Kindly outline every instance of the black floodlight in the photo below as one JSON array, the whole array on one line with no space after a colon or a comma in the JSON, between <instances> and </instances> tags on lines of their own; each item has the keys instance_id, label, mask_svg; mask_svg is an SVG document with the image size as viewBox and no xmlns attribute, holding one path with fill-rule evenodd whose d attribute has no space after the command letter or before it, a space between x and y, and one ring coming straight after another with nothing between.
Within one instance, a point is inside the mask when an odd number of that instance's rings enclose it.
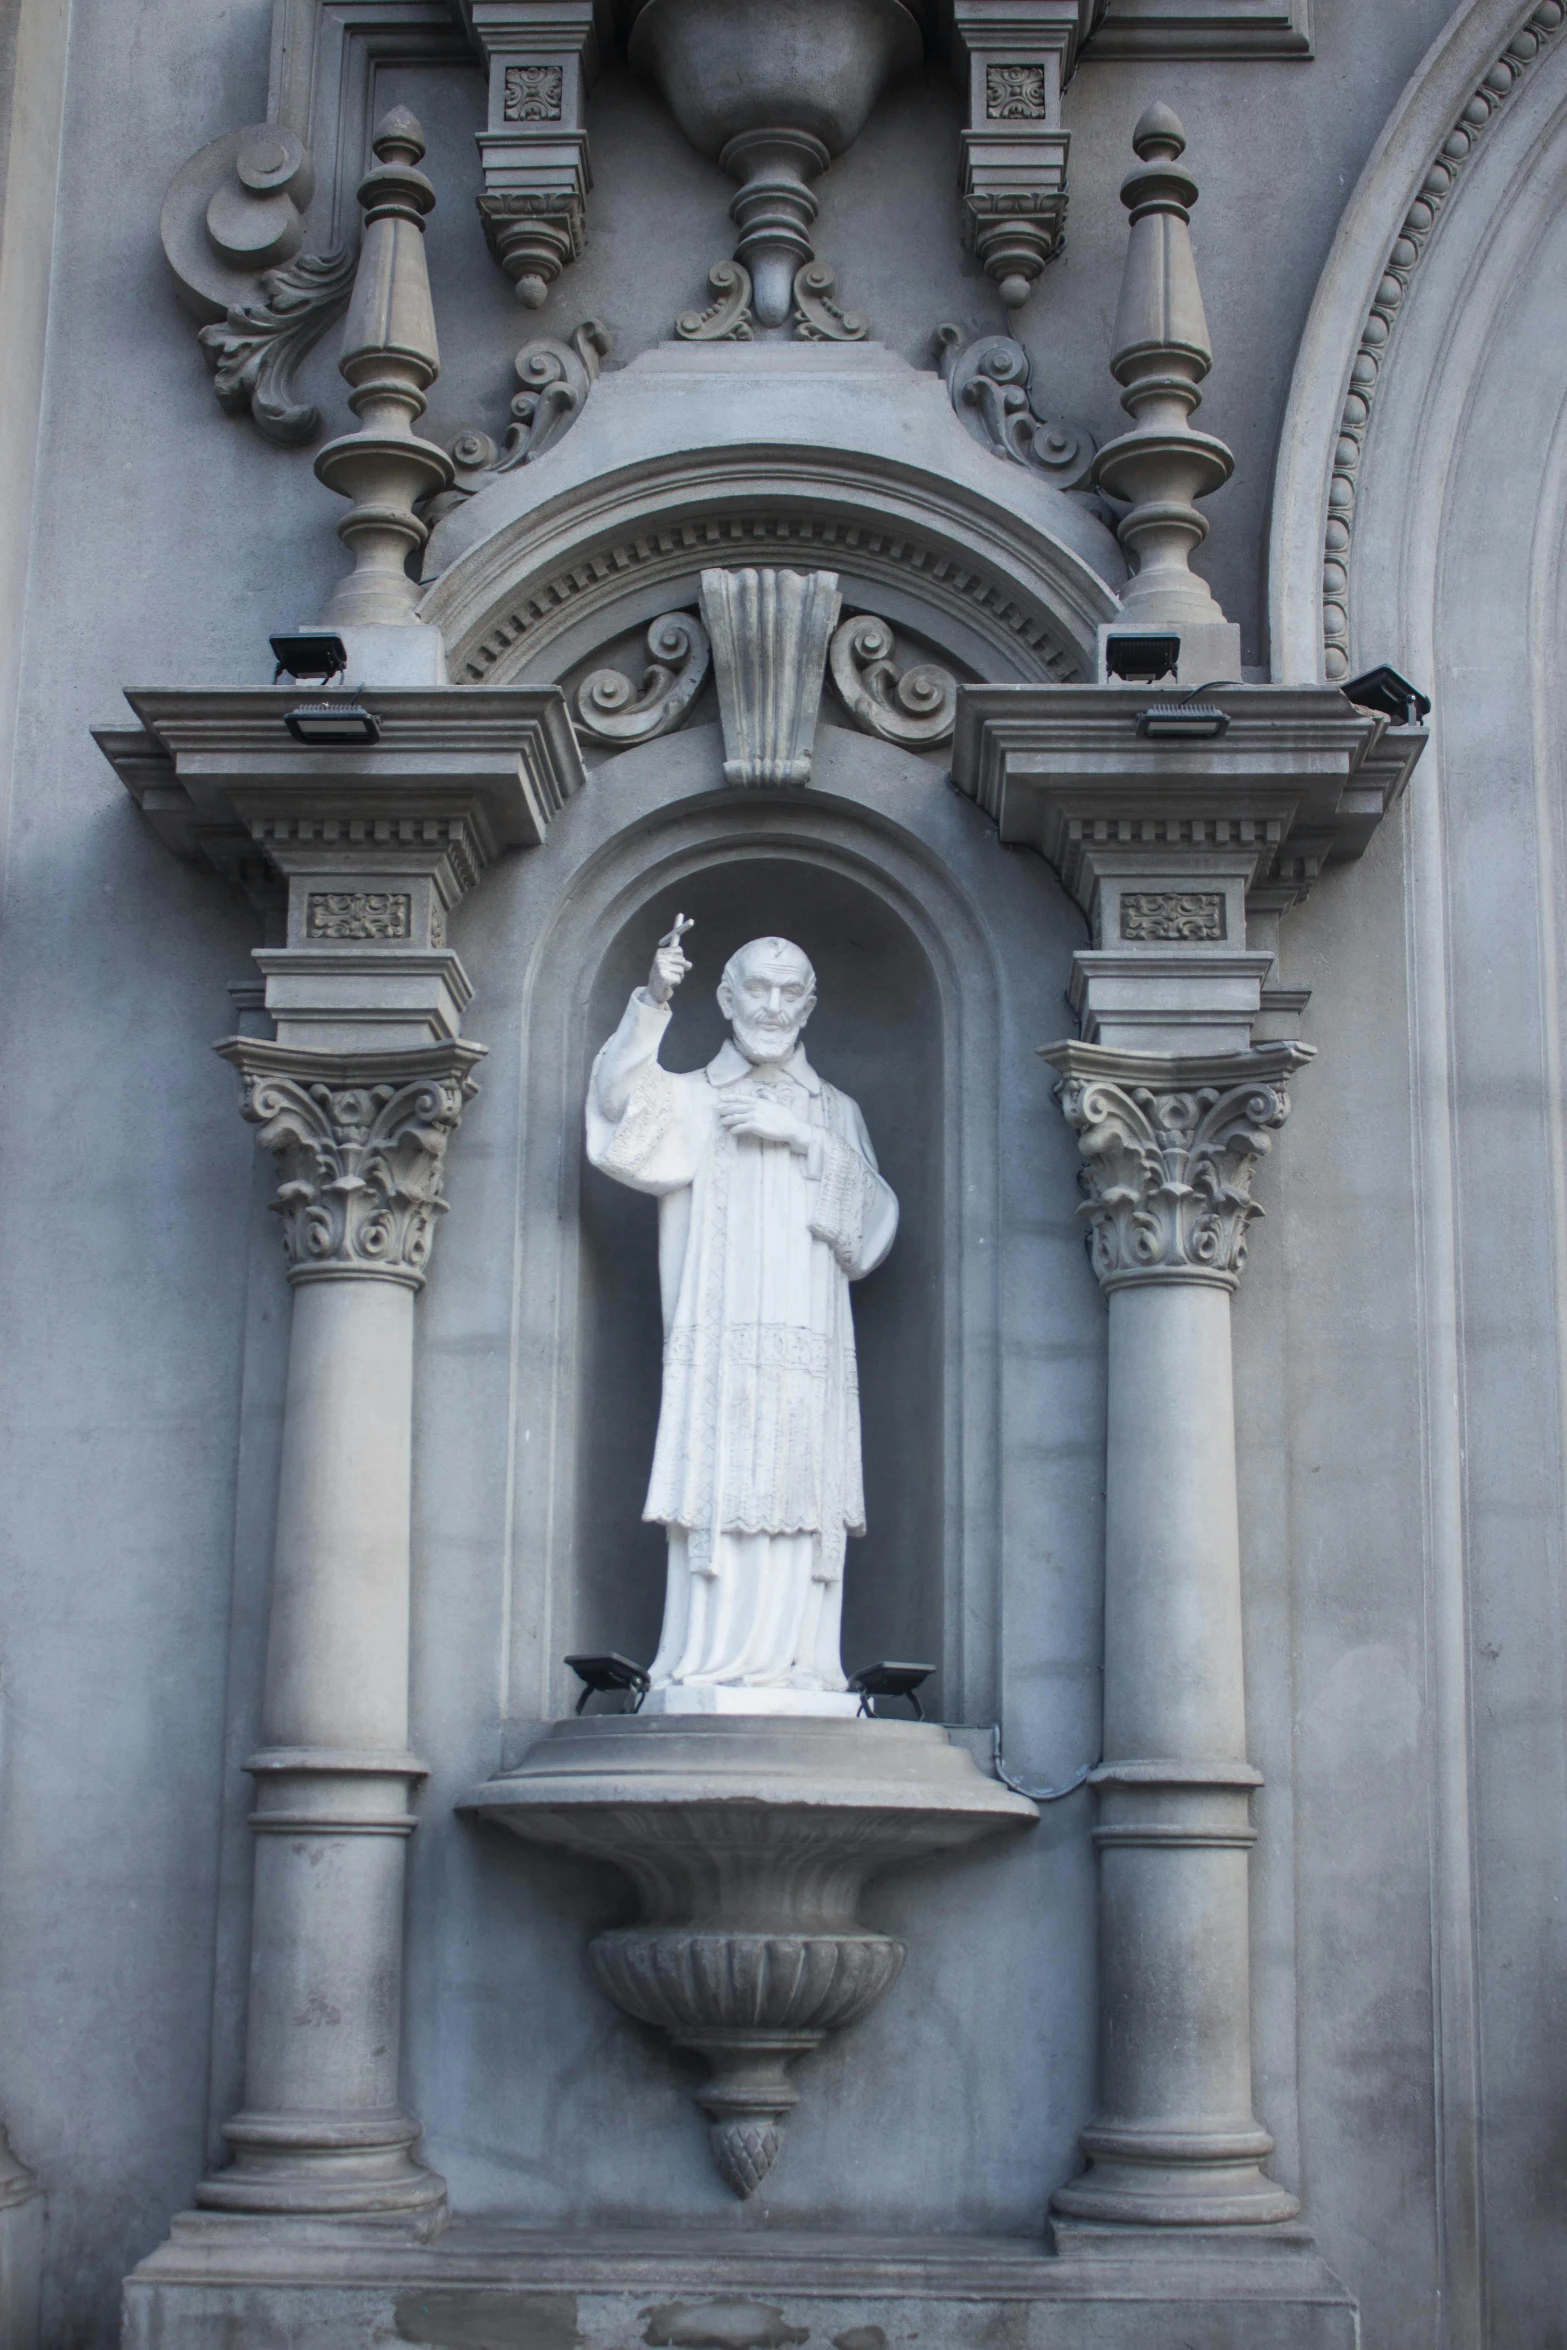
<instances>
[{"instance_id":1,"label":"black floodlight","mask_svg":"<svg viewBox=\"0 0 1567 2350\"><path fill-rule=\"evenodd\" d=\"M302 744L329 747L355 747L374 743L380 738L381 726L377 714L352 701L340 703L302 704L286 713L283 720L290 734Z\"/></svg>"},{"instance_id":2,"label":"black floodlight","mask_svg":"<svg viewBox=\"0 0 1567 2350\"><path fill-rule=\"evenodd\" d=\"M1187 700L1151 706L1138 713L1136 728L1139 736L1156 741L1217 740L1228 731L1231 716L1218 706Z\"/></svg>"},{"instance_id":3,"label":"black floodlight","mask_svg":"<svg viewBox=\"0 0 1567 2350\"><path fill-rule=\"evenodd\" d=\"M1105 661L1107 671L1111 676L1130 682L1152 683L1176 672L1181 642L1179 634L1143 631L1110 633L1106 638Z\"/></svg>"},{"instance_id":4,"label":"black floodlight","mask_svg":"<svg viewBox=\"0 0 1567 2350\"><path fill-rule=\"evenodd\" d=\"M269 641L276 663L273 683L286 676L298 682L328 682L346 672L347 653L341 637L332 631L310 630L272 636Z\"/></svg>"},{"instance_id":5,"label":"black floodlight","mask_svg":"<svg viewBox=\"0 0 1567 2350\"><path fill-rule=\"evenodd\" d=\"M1431 709L1431 700L1390 665L1382 664L1343 685L1341 690L1351 703L1387 716L1395 726L1421 725Z\"/></svg>"},{"instance_id":6,"label":"black floodlight","mask_svg":"<svg viewBox=\"0 0 1567 2350\"><path fill-rule=\"evenodd\" d=\"M629 1711L638 1712L650 1685L648 1673L633 1661L618 1653L567 1656L564 1661L584 1684L574 1712L580 1717L593 1693L635 1692L635 1700Z\"/></svg>"},{"instance_id":7,"label":"black floodlight","mask_svg":"<svg viewBox=\"0 0 1567 2350\"><path fill-rule=\"evenodd\" d=\"M871 1700L876 1697L907 1698L917 1721L925 1719L917 1691L936 1669L930 1664L887 1660L865 1667L850 1679L849 1688L860 1697L860 1715L872 1716Z\"/></svg>"}]
</instances>

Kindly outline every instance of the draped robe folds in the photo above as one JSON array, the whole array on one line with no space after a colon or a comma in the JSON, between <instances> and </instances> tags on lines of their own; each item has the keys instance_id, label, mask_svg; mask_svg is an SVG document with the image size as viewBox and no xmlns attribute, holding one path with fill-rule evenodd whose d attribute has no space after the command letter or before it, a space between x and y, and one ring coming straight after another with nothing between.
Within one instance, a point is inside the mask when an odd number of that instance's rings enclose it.
<instances>
[{"instance_id":1,"label":"draped robe folds","mask_svg":"<svg viewBox=\"0 0 1567 2350\"><path fill-rule=\"evenodd\" d=\"M898 1202L880 1175L858 1105L819 1078L798 1044L784 1063L753 1067L731 1040L705 1070L675 1075L656 1057L671 1013L638 990L594 1065L587 1107L588 1157L611 1178L659 1199L659 1255L665 1343L661 1411L644 1517L669 1530L668 1594L653 1687L716 1685L749 1689L842 1692L846 1685L838 1652L845 1538L865 1531L860 1425L850 1283L882 1262L896 1234ZM755 1096L774 1101L811 1127L809 1152L728 1133L719 1114L723 1101ZM605 1109L611 1098L626 1103L618 1119Z\"/></svg>"}]
</instances>

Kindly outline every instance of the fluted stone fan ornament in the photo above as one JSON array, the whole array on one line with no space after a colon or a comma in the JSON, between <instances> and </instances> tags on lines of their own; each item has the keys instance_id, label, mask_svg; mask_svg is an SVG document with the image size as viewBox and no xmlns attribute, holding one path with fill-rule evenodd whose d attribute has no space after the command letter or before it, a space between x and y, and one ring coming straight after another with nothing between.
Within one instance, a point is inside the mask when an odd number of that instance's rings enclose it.
<instances>
[{"instance_id":1,"label":"fluted stone fan ornament","mask_svg":"<svg viewBox=\"0 0 1567 2350\"><path fill-rule=\"evenodd\" d=\"M810 781L812 748L828 651L840 608L837 573L744 568L701 573L701 607L711 645L725 744L724 779L741 786L805 784Z\"/></svg>"}]
</instances>

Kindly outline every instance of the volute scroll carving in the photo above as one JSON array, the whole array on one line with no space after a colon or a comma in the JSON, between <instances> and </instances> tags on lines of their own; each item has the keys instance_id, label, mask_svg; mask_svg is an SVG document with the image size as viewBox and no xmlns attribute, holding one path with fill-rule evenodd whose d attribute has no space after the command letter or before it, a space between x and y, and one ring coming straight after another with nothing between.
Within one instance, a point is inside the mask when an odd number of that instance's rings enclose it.
<instances>
[{"instance_id":1,"label":"volute scroll carving","mask_svg":"<svg viewBox=\"0 0 1567 2350\"><path fill-rule=\"evenodd\" d=\"M511 421L500 445L479 428L466 427L446 445L456 473L453 487L442 492L422 510L431 523L486 485L487 480L529 464L557 444L582 413L612 342L603 322L589 318L566 338L538 337L518 349L513 363L520 388L510 402Z\"/></svg>"},{"instance_id":2,"label":"volute scroll carving","mask_svg":"<svg viewBox=\"0 0 1567 2350\"><path fill-rule=\"evenodd\" d=\"M887 741L911 748L931 747L951 737L956 717L958 682L953 673L930 661L911 664L900 673L895 665L895 636L886 622L873 614L859 614L844 622L833 635L828 657L835 690L859 729Z\"/></svg>"},{"instance_id":3,"label":"volute scroll carving","mask_svg":"<svg viewBox=\"0 0 1567 2350\"><path fill-rule=\"evenodd\" d=\"M646 640L650 661L639 688L619 670L610 666L595 671L579 686L574 701L576 723L592 740L616 747L628 747L672 731L683 719L707 677L711 658L708 634L694 615L673 611L652 622Z\"/></svg>"},{"instance_id":4,"label":"volute scroll carving","mask_svg":"<svg viewBox=\"0 0 1567 2350\"><path fill-rule=\"evenodd\" d=\"M1264 1212L1251 1195L1252 1178L1290 1112L1289 1076L1312 1057L1312 1048L1286 1043L1229 1056L1155 1058L1072 1044L1045 1049L1044 1057L1061 1071L1056 1093L1084 1160L1079 1173L1091 1263L1105 1290L1161 1280L1210 1283L1232 1290L1245 1267L1249 1225Z\"/></svg>"},{"instance_id":5,"label":"volute scroll carving","mask_svg":"<svg viewBox=\"0 0 1567 2350\"><path fill-rule=\"evenodd\" d=\"M968 345L960 328L950 322L937 328L933 338L938 368L948 388L954 410L973 439L989 452L1038 473L1065 490L1089 487L1096 451L1095 437L1085 425L1052 421L1040 415L1032 402L1032 361L1022 344L1007 336L990 336Z\"/></svg>"},{"instance_id":6,"label":"volute scroll carving","mask_svg":"<svg viewBox=\"0 0 1567 2350\"><path fill-rule=\"evenodd\" d=\"M470 1073L485 1048L460 1042L410 1050L338 1056L241 1037L217 1048L239 1070L243 1083L242 1113L276 1159L281 1181L272 1205L280 1220L291 1282L348 1274L384 1277L418 1289L425 1279L438 1219L447 1211L442 1194L445 1151L477 1086Z\"/></svg>"}]
</instances>

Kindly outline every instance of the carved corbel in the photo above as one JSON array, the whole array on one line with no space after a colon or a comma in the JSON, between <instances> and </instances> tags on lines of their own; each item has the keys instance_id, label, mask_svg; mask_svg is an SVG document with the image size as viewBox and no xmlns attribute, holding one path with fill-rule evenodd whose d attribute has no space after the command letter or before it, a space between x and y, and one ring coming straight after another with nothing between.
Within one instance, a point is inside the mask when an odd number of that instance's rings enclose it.
<instances>
[{"instance_id":1,"label":"carved corbel","mask_svg":"<svg viewBox=\"0 0 1567 2350\"><path fill-rule=\"evenodd\" d=\"M844 622L832 638L829 660L834 686L858 728L881 739L909 748L928 748L946 740L953 732L957 702L957 678L935 663L914 663L899 674L894 658L896 638L888 624L873 614L860 614Z\"/></svg>"},{"instance_id":2,"label":"carved corbel","mask_svg":"<svg viewBox=\"0 0 1567 2350\"><path fill-rule=\"evenodd\" d=\"M619 670L610 666L595 671L579 686L575 698L576 725L592 740L615 748L626 748L672 731L684 718L707 676L711 654L707 633L693 615L676 611L654 620L646 635L649 663L639 688Z\"/></svg>"},{"instance_id":3,"label":"carved corbel","mask_svg":"<svg viewBox=\"0 0 1567 2350\"><path fill-rule=\"evenodd\" d=\"M963 133L961 189L967 242L994 283L1008 312L1020 307L1064 240L1070 134L1061 124L1061 93L1075 68L1080 47L1104 13L1107 0L952 0L954 54L967 86L969 122Z\"/></svg>"},{"instance_id":4,"label":"carved corbel","mask_svg":"<svg viewBox=\"0 0 1567 2350\"><path fill-rule=\"evenodd\" d=\"M972 437L988 451L1040 473L1061 489L1085 488L1091 479L1096 443L1086 425L1047 420L1033 407L1030 357L1022 345L1011 338L997 335L967 346L961 329L949 323L938 328L933 338L938 367L948 387L954 410Z\"/></svg>"},{"instance_id":5,"label":"carved corbel","mask_svg":"<svg viewBox=\"0 0 1567 2350\"><path fill-rule=\"evenodd\" d=\"M460 10L489 75L488 125L477 137L486 185L477 203L490 249L526 307L539 308L559 274L583 251L591 167L584 118L586 99L598 72L604 6L594 0L459 0Z\"/></svg>"},{"instance_id":6,"label":"carved corbel","mask_svg":"<svg viewBox=\"0 0 1567 2350\"><path fill-rule=\"evenodd\" d=\"M320 409L293 399L293 370L347 303L355 257L344 247L320 255L303 252L306 212L314 192L314 169L299 137L284 125L262 124L223 135L183 166L168 190L161 216L162 242L184 307L204 323L198 339L213 371L219 403L231 414L250 414L264 436L285 447L309 442L321 429Z\"/></svg>"}]
</instances>

